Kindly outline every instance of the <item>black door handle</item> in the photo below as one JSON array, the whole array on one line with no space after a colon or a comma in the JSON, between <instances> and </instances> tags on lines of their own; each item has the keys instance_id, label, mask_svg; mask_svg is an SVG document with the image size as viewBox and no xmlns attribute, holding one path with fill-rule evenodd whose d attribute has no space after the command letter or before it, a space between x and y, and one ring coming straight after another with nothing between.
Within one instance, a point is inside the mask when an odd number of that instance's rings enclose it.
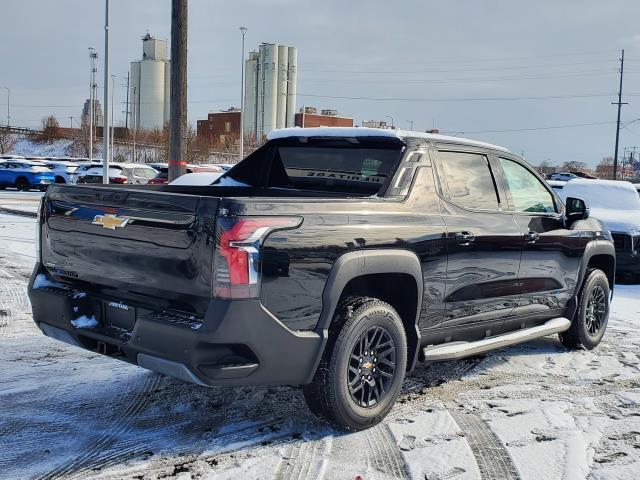
<instances>
[{"instance_id":1,"label":"black door handle","mask_svg":"<svg viewBox=\"0 0 640 480\"><path fill-rule=\"evenodd\" d=\"M456 242L460 245L468 245L473 242L474 242L476 236L472 233L468 232L464 231L466 232L459 232L455 234Z\"/></svg>"},{"instance_id":2,"label":"black door handle","mask_svg":"<svg viewBox=\"0 0 640 480\"><path fill-rule=\"evenodd\" d=\"M527 241L529 243L535 243L539 238L539 234L535 232L529 232L524 235L525 241Z\"/></svg>"}]
</instances>

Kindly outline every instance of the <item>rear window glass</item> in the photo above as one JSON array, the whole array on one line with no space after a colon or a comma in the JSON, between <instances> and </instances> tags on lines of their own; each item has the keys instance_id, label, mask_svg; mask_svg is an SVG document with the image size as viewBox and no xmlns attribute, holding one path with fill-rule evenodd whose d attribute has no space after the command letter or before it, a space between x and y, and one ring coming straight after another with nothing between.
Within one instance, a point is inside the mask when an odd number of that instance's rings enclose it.
<instances>
[{"instance_id":1,"label":"rear window glass","mask_svg":"<svg viewBox=\"0 0 640 480\"><path fill-rule=\"evenodd\" d=\"M328 191L351 192L357 194L376 194L391 175L400 156L400 149L368 148L352 148L301 146L282 146L277 149L271 175L270 186L298 189Z\"/></svg>"}]
</instances>

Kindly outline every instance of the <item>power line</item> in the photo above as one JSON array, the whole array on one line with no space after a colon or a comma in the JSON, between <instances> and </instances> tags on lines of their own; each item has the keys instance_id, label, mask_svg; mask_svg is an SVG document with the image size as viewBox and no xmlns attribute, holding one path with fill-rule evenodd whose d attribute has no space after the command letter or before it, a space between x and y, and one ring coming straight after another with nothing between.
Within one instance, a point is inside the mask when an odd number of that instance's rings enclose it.
<instances>
[{"instance_id":1,"label":"power line","mask_svg":"<svg viewBox=\"0 0 640 480\"><path fill-rule=\"evenodd\" d=\"M297 96L312 98L322 98L352 100L383 101L429 102L439 103L452 102L494 101L509 101L532 100L552 100L565 99L588 98L609 97L614 95L610 93L575 95L561 95L539 96L500 97L478 97L474 98L470 97L462 98L425 98L389 97L339 96L321 95L298 93Z\"/></svg>"},{"instance_id":2,"label":"power line","mask_svg":"<svg viewBox=\"0 0 640 480\"><path fill-rule=\"evenodd\" d=\"M572 124L549 126L522 128L514 129L492 130L468 131L444 132L450 134L454 133L458 135L465 134L497 133L521 132L532 131L548 130L583 127L592 126L603 125L615 123L614 121L604 121L602 122L596 122L576 124Z\"/></svg>"},{"instance_id":3,"label":"power line","mask_svg":"<svg viewBox=\"0 0 640 480\"><path fill-rule=\"evenodd\" d=\"M547 68L564 67L578 65L607 64L614 63L610 60L602 61L579 62L555 64L521 65L513 66L470 68L461 69L427 70L412 70L408 71L390 70L378 70L374 71L366 70L349 70L303 69L304 72L342 73L367 74L399 74L422 73L449 73L468 72L491 71L510 70Z\"/></svg>"}]
</instances>

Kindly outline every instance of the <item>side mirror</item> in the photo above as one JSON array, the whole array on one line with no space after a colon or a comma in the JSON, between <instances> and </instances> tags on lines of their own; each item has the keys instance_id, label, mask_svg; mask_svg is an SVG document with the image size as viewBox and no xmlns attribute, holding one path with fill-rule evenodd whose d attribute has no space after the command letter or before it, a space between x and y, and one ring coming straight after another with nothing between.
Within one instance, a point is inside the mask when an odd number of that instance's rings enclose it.
<instances>
[{"instance_id":1,"label":"side mirror","mask_svg":"<svg viewBox=\"0 0 640 480\"><path fill-rule=\"evenodd\" d=\"M569 197L566 200L566 214L568 222L571 224L579 220L584 220L589 218L589 209L584 200L579 198Z\"/></svg>"}]
</instances>

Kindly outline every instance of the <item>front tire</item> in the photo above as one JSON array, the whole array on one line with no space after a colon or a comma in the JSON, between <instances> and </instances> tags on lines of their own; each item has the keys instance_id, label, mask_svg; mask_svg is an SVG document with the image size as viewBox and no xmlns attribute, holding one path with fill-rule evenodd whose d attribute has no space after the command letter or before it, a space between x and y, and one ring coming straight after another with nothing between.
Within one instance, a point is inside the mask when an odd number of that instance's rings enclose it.
<instances>
[{"instance_id":1,"label":"front tire","mask_svg":"<svg viewBox=\"0 0 640 480\"><path fill-rule=\"evenodd\" d=\"M565 332L559 334L561 342L568 348L573 349L583 347L590 350L596 347L603 338L607 326L610 310L610 288L607 276L601 269L588 269L579 297L579 303L570 328Z\"/></svg>"},{"instance_id":2,"label":"front tire","mask_svg":"<svg viewBox=\"0 0 640 480\"><path fill-rule=\"evenodd\" d=\"M305 398L309 407L314 414L340 429L355 431L375 426L386 416L393 406L402 386L407 364L407 343L405 331L399 315L389 304L376 299L365 297L349 297L340 302L333 321L328 344L312 383L303 387Z\"/></svg>"},{"instance_id":3,"label":"front tire","mask_svg":"<svg viewBox=\"0 0 640 480\"><path fill-rule=\"evenodd\" d=\"M28 191L30 186L29 181L25 178L21 177L16 180L15 184L15 188L20 191Z\"/></svg>"}]
</instances>

